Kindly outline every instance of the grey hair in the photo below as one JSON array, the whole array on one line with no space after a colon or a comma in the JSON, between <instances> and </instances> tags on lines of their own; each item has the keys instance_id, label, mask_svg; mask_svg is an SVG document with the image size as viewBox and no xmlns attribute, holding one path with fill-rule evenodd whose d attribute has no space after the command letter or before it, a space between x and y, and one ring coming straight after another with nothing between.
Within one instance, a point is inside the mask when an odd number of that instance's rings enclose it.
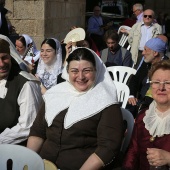
<instances>
[{"instance_id":1,"label":"grey hair","mask_svg":"<svg viewBox=\"0 0 170 170\"><path fill-rule=\"evenodd\" d=\"M137 3L133 5L137 8L136 9L143 11L143 5L139 3Z\"/></svg>"}]
</instances>

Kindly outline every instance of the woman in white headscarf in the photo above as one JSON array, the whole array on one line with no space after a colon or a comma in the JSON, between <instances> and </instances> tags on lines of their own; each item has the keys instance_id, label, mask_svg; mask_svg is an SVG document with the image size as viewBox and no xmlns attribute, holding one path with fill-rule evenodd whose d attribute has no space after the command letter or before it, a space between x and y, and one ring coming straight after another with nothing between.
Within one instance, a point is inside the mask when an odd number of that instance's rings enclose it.
<instances>
[{"instance_id":1,"label":"woman in white headscarf","mask_svg":"<svg viewBox=\"0 0 170 170\"><path fill-rule=\"evenodd\" d=\"M40 57L36 73L36 75L40 80L42 84L42 93L49 89L53 86L61 82L62 81L61 77L62 67L62 51L60 43L57 39L53 38L49 38L51 39L46 39L42 42L41 47Z\"/></svg>"},{"instance_id":2,"label":"woman in white headscarf","mask_svg":"<svg viewBox=\"0 0 170 170\"><path fill-rule=\"evenodd\" d=\"M39 55L40 51L38 50L37 49L35 43L32 38L28 35L26 34L22 34L16 41L15 46L16 44L16 48L22 59L29 63L29 64L33 64L39 59Z\"/></svg>"},{"instance_id":3,"label":"woman in white headscarf","mask_svg":"<svg viewBox=\"0 0 170 170\"><path fill-rule=\"evenodd\" d=\"M71 170L76 169L87 170L110 169L113 164L112 163L120 148L123 134L123 124L121 111L117 100L116 89L105 66L99 57L92 50L85 48L77 48L68 56L67 63L63 71L62 76L66 81L53 87L46 92L44 96L45 104L41 109L31 129L27 147L39 153L42 158L47 159L55 163L59 169L66 170Z\"/></svg>"}]
</instances>

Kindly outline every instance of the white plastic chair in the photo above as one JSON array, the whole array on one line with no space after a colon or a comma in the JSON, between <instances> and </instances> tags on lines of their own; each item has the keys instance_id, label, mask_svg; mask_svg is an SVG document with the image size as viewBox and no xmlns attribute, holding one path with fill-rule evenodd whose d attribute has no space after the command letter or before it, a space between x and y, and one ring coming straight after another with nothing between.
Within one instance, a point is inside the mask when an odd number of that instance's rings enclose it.
<instances>
[{"instance_id":1,"label":"white plastic chair","mask_svg":"<svg viewBox=\"0 0 170 170\"><path fill-rule=\"evenodd\" d=\"M129 145L129 144L133 130L134 124L134 119L132 113L127 110L128 109L121 108L123 119L124 120L127 122L127 126L124 138L122 142L121 151L121 152L125 153Z\"/></svg>"},{"instance_id":2,"label":"white plastic chair","mask_svg":"<svg viewBox=\"0 0 170 170\"><path fill-rule=\"evenodd\" d=\"M131 75L135 75L136 73L136 69L130 67L122 66L110 66L112 67L107 67L107 70L113 74L113 77L114 81L119 81L119 82L127 84L127 82L129 78Z\"/></svg>"},{"instance_id":3,"label":"white plastic chair","mask_svg":"<svg viewBox=\"0 0 170 170\"><path fill-rule=\"evenodd\" d=\"M18 145L6 144L0 144L0 169L3 170L7 170L7 161L10 160L12 161L12 170L44 170L44 163L41 157L35 152L31 150L30 149L23 146Z\"/></svg>"},{"instance_id":4,"label":"white plastic chair","mask_svg":"<svg viewBox=\"0 0 170 170\"><path fill-rule=\"evenodd\" d=\"M120 82L114 81L113 81L116 87L118 99L118 102L122 103L122 106L120 107L125 108L126 107L128 99L130 92L129 87L125 84Z\"/></svg>"},{"instance_id":5,"label":"white plastic chair","mask_svg":"<svg viewBox=\"0 0 170 170\"><path fill-rule=\"evenodd\" d=\"M128 39L128 34L124 33L123 33L119 41L119 45L123 47L124 47L124 46ZM118 30L118 34L119 34L121 29L123 28L129 31L131 28L131 27L123 25L124 26L120 26ZM129 50L130 48L130 44L127 49Z\"/></svg>"}]
</instances>

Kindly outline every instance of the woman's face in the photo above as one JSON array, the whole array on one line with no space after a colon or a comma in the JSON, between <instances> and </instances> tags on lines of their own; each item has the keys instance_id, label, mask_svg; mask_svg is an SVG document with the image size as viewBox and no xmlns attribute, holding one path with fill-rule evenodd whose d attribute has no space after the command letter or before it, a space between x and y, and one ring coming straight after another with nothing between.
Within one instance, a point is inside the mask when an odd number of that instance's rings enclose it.
<instances>
[{"instance_id":1,"label":"woman's face","mask_svg":"<svg viewBox=\"0 0 170 170\"><path fill-rule=\"evenodd\" d=\"M69 78L70 82L75 88L77 90L80 92L86 91L90 89L94 83L95 79L95 74L96 72L94 67L92 63L88 61L84 60L80 60L80 61L75 60L70 62L68 69Z\"/></svg>"},{"instance_id":2,"label":"woman's face","mask_svg":"<svg viewBox=\"0 0 170 170\"><path fill-rule=\"evenodd\" d=\"M166 105L167 106L169 105L170 107L170 88L168 88L165 84L161 84L156 88L152 87L155 85L151 85L152 89L152 96L154 100L155 100L158 105L162 106ZM152 81L157 81L161 82L170 81L170 70L165 70L159 69L156 71L155 72L152 77Z\"/></svg>"},{"instance_id":3,"label":"woman's face","mask_svg":"<svg viewBox=\"0 0 170 170\"><path fill-rule=\"evenodd\" d=\"M21 41L17 40L16 41L15 46L16 44L16 49L20 55L24 55L26 48Z\"/></svg>"},{"instance_id":4,"label":"woman's face","mask_svg":"<svg viewBox=\"0 0 170 170\"><path fill-rule=\"evenodd\" d=\"M43 44L41 48L41 53L40 54L42 59L45 64L50 65L53 63L56 53L55 51L51 46L47 44Z\"/></svg>"}]
</instances>

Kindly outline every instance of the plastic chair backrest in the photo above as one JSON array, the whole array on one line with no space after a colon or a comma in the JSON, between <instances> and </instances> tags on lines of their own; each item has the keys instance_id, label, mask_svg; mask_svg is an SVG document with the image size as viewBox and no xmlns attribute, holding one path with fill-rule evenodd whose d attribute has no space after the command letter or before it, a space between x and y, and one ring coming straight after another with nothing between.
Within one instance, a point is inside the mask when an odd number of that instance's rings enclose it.
<instances>
[{"instance_id":1,"label":"plastic chair backrest","mask_svg":"<svg viewBox=\"0 0 170 170\"><path fill-rule=\"evenodd\" d=\"M43 159L45 160L43 160L45 165L45 170L58 170L55 164L52 162L48 160Z\"/></svg>"},{"instance_id":2,"label":"plastic chair backrest","mask_svg":"<svg viewBox=\"0 0 170 170\"><path fill-rule=\"evenodd\" d=\"M26 147L18 145L6 144L0 144L0 169L3 170L7 170L7 161L10 160L12 161L12 170L22 170L26 169L31 170L44 170L44 163L42 159L37 153ZM26 166L29 168L24 168L24 166Z\"/></svg>"},{"instance_id":3,"label":"plastic chair backrest","mask_svg":"<svg viewBox=\"0 0 170 170\"><path fill-rule=\"evenodd\" d=\"M124 33L122 33L122 35L119 41L119 45L123 47L124 47L124 46L128 39L128 34ZM129 31L131 28L131 27L123 25L124 26L120 26L118 30L118 34L120 34L120 30L123 28ZM128 51L130 47L128 46L129 47L128 49Z\"/></svg>"},{"instance_id":4,"label":"plastic chair backrest","mask_svg":"<svg viewBox=\"0 0 170 170\"><path fill-rule=\"evenodd\" d=\"M124 154L125 153L129 145L131 137L133 131L134 123L134 118L131 112L130 113L127 109L121 108L123 119L124 120L127 122L127 126L124 138L122 142L121 150Z\"/></svg>"},{"instance_id":5,"label":"plastic chair backrest","mask_svg":"<svg viewBox=\"0 0 170 170\"><path fill-rule=\"evenodd\" d=\"M112 72L114 81L119 81L119 82L127 84L127 82L129 78L131 75L135 75L136 73L136 69L130 67L122 66L110 66L112 67L107 67L107 70L110 72Z\"/></svg>"},{"instance_id":6,"label":"plastic chair backrest","mask_svg":"<svg viewBox=\"0 0 170 170\"><path fill-rule=\"evenodd\" d=\"M125 108L126 107L130 92L129 88L126 84L115 81L113 81L116 87L117 92L118 102L122 103L122 106L120 107Z\"/></svg>"}]
</instances>

